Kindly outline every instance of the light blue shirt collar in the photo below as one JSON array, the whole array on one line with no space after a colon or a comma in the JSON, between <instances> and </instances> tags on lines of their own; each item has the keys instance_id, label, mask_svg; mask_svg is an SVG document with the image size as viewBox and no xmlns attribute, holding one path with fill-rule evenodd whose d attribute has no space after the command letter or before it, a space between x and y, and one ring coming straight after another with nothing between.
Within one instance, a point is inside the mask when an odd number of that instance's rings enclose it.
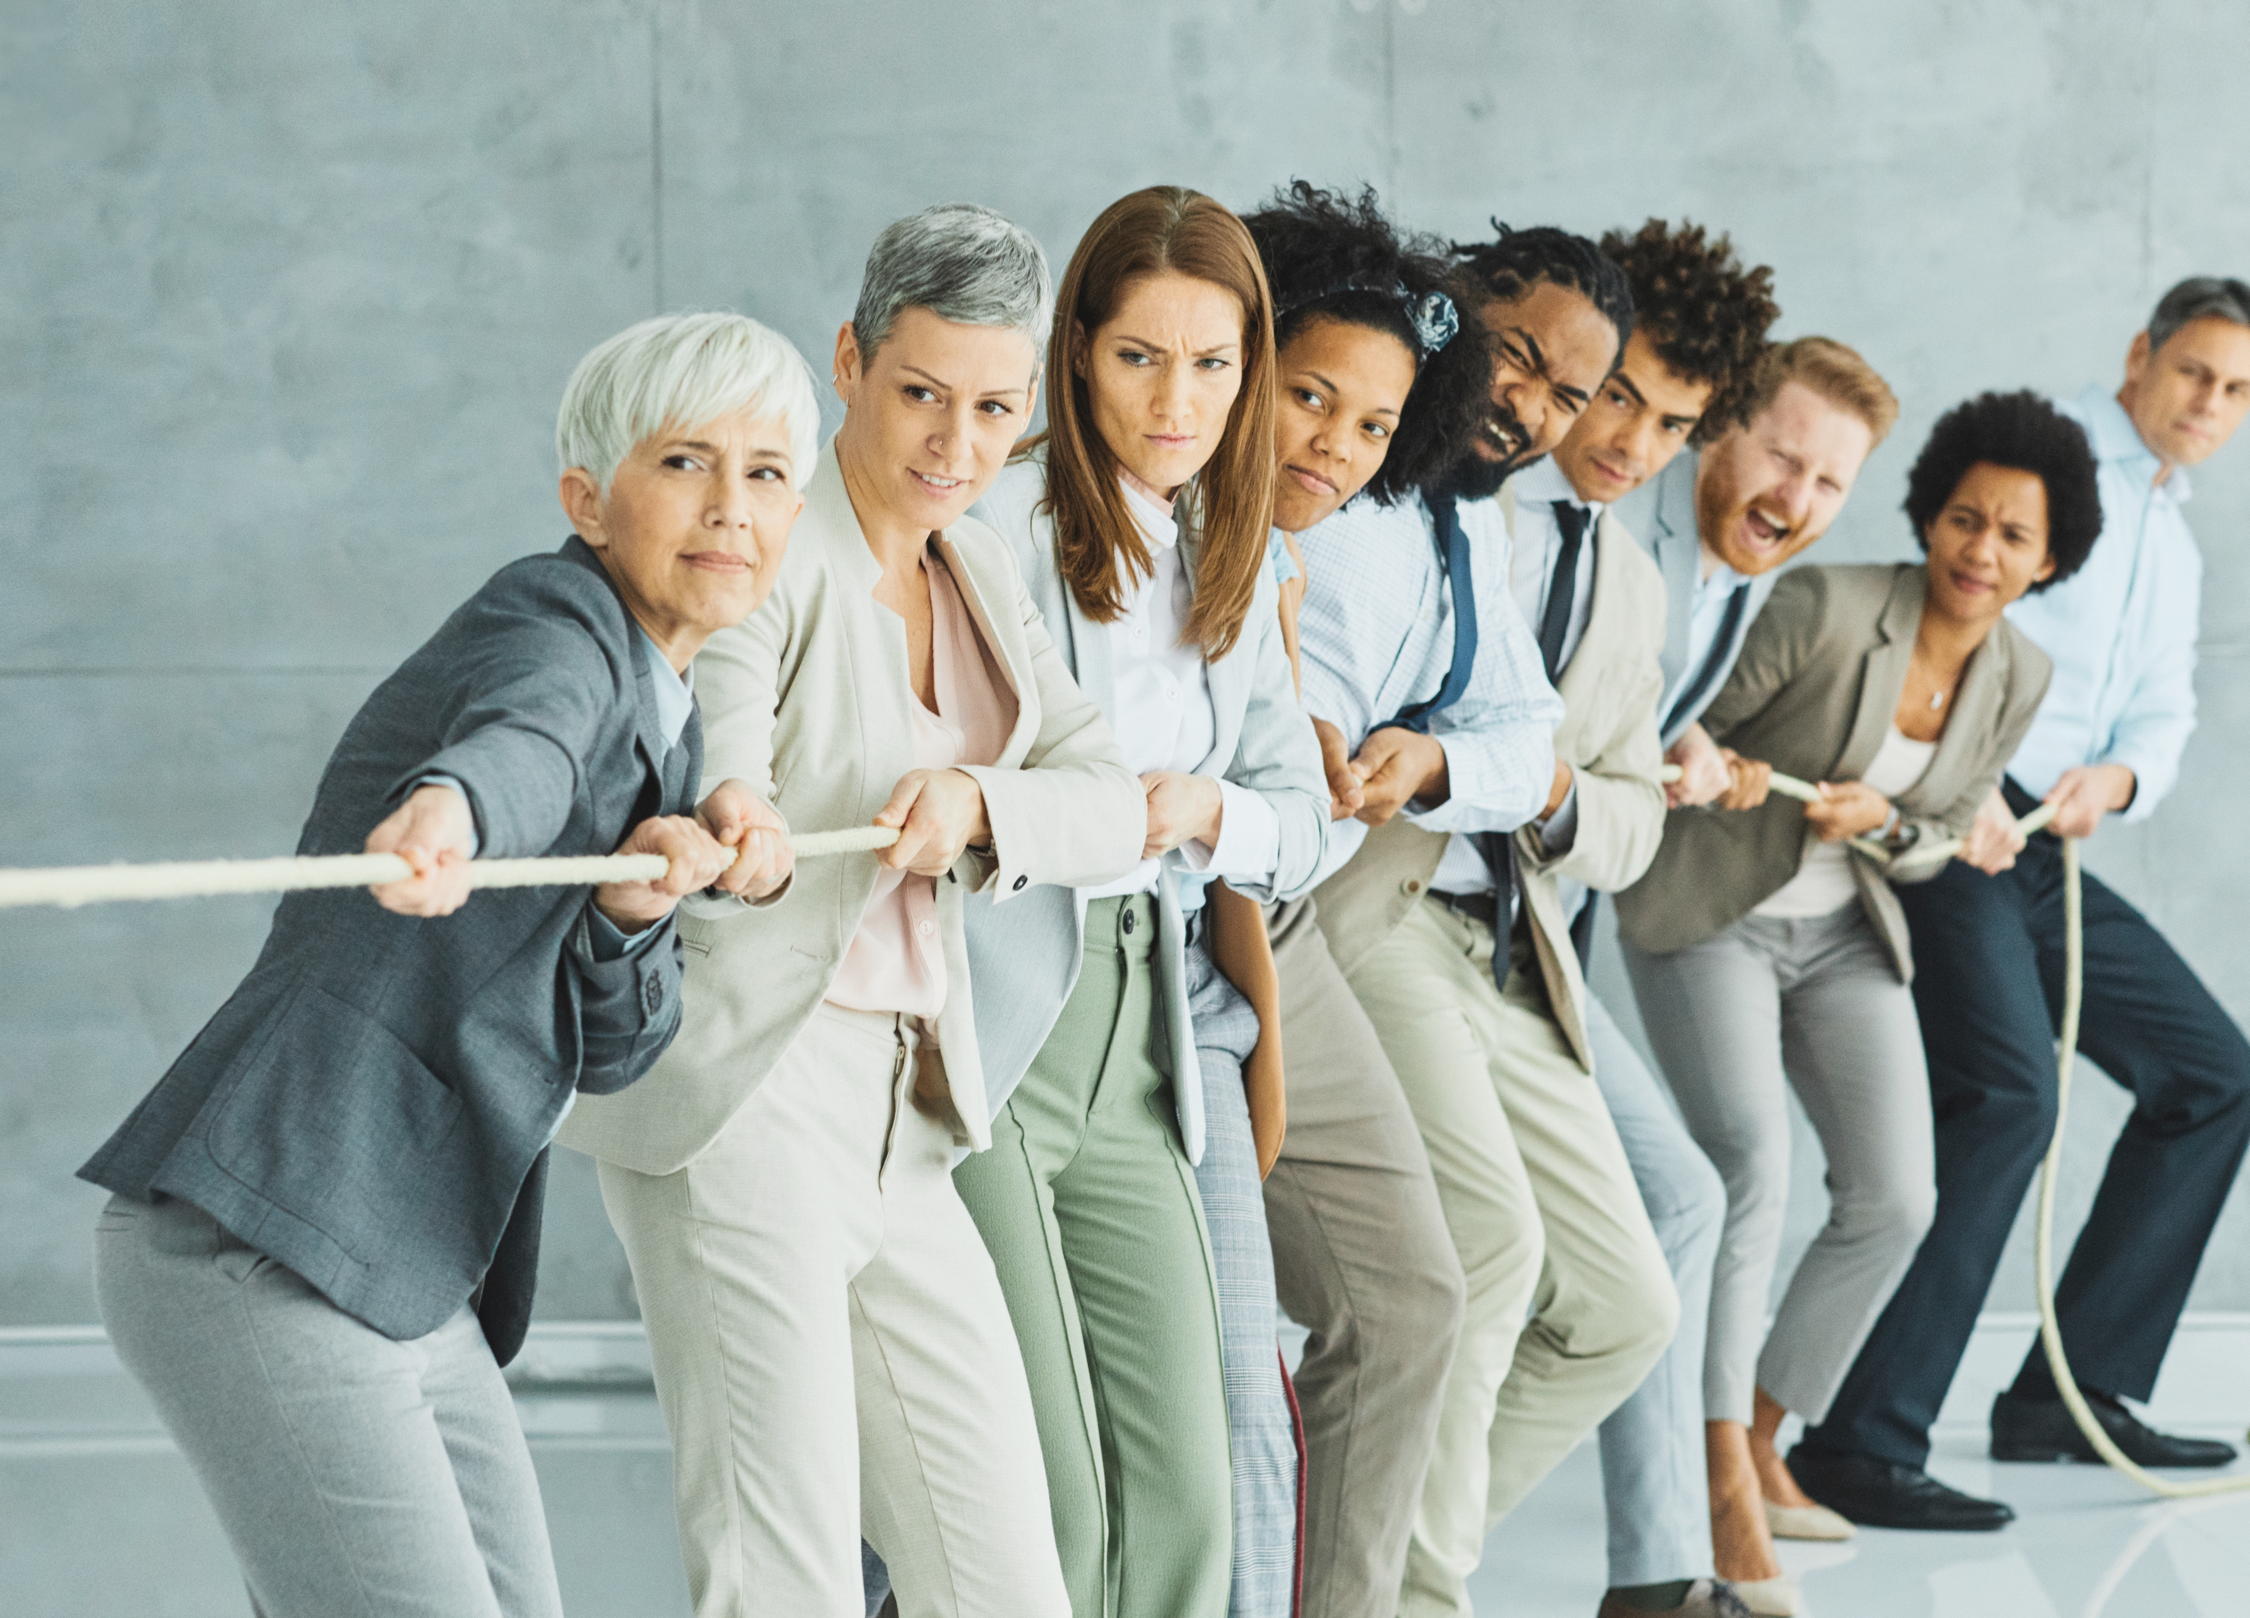
<instances>
[{"instance_id":1,"label":"light blue shirt collar","mask_svg":"<svg viewBox=\"0 0 2250 1618\"><path fill-rule=\"evenodd\" d=\"M2114 388L2098 383L2089 385L2072 404L2086 426L2096 459L2113 464L2139 487L2151 487L2163 464L2160 456L2149 449L2125 408L2117 401ZM2160 490L2177 504L2184 504L2192 497L2192 486L2186 469L2176 466Z\"/></svg>"},{"instance_id":2,"label":"light blue shirt collar","mask_svg":"<svg viewBox=\"0 0 2250 1618\"><path fill-rule=\"evenodd\" d=\"M676 671L645 630L636 625L641 657L650 675L658 725L668 745L677 745L694 706L692 663L684 676Z\"/></svg>"}]
</instances>

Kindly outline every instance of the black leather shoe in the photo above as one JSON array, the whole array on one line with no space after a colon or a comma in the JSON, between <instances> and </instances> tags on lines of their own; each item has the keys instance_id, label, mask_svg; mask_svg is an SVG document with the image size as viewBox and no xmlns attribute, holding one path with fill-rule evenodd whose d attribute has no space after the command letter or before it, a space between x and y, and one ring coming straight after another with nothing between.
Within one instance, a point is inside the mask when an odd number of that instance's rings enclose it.
<instances>
[{"instance_id":1,"label":"black leather shoe","mask_svg":"<svg viewBox=\"0 0 2250 1618\"><path fill-rule=\"evenodd\" d=\"M1787 1466L1807 1495L1855 1523L1866 1526L1932 1531L1994 1531L2013 1521L2015 1513L2006 1503L1979 1498L1947 1486L1919 1469L1863 1455L1809 1450L1800 1444L1788 1455Z\"/></svg>"},{"instance_id":2,"label":"black leather shoe","mask_svg":"<svg viewBox=\"0 0 2250 1618\"><path fill-rule=\"evenodd\" d=\"M2031 1398L2006 1390L1996 1397L1991 1416L1991 1455L1994 1460L2012 1462L2101 1462L2099 1457L2060 1398ZM2234 1447L2222 1441L2169 1435L2150 1428L2113 1396L2087 1391L2087 1401L2104 1431L2132 1462L2150 1468L2208 1468L2228 1465L2237 1457Z\"/></svg>"}]
</instances>

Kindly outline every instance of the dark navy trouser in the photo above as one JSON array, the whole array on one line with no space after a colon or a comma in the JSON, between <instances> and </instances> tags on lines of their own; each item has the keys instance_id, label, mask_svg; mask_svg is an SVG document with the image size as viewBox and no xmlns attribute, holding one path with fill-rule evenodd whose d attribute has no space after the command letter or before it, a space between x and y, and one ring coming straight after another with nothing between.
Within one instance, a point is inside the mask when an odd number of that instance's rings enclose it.
<instances>
[{"instance_id":1,"label":"dark navy trouser","mask_svg":"<svg viewBox=\"0 0 2250 1618\"><path fill-rule=\"evenodd\" d=\"M1916 996L1936 1116L1937 1212L1915 1261L1860 1353L1825 1421L1804 1437L1813 1450L1860 1453L1919 1468L1928 1459L1930 1431L1968 1342L2008 1236L2052 1134L2056 1111L2054 1043L2062 1003L2065 949L2061 843L2037 834L2010 871L1994 878L1956 861L1932 881L1897 888L1913 936ZM2137 910L2090 875L2083 877L2085 954L2080 1050L2133 1095L2135 1106L2113 1149L2098 1194L2058 1285L2058 1311L2069 1361L2083 1387L2139 1400L2150 1394L2209 1237L2250 1142L2250 1044L2185 961ZM2052 1395L2053 1386L2036 1340L2016 1383L2017 1392ZM2006 795L2019 815L2035 803L2010 780Z\"/></svg>"}]
</instances>

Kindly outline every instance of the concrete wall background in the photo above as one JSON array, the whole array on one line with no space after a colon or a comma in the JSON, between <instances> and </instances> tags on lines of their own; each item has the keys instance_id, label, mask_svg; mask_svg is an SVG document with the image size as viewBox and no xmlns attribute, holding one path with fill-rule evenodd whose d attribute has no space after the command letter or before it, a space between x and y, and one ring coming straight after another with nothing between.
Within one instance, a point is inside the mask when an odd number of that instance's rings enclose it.
<instances>
[{"instance_id":1,"label":"concrete wall background","mask_svg":"<svg viewBox=\"0 0 2250 1618\"><path fill-rule=\"evenodd\" d=\"M1376 183L1405 221L1466 235L1489 215L1596 230L1658 213L1707 220L1778 269L1787 332L1827 331L1859 345L1896 383L1907 412L1823 553L1832 560L1900 553L1903 468L1935 412L1976 388L2107 378L2156 292L2184 272L2250 267L2238 73L2250 49L2250 10L2217 6L1747 0L1688 8L1603 0L1565 6L1442 0L823 6L606 0L292 8L10 0L0 61L0 444L0 864L235 855L288 849L322 759L363 694L498 563L561 539L549 443L559 385L587 345L660 308L732 305L779 325L822 365L874 230L908 209L950 197L991 202L1039 233L1059 263L1096 210L1135 185L1176 180L1244 206L1289 175ZM234 900L11 915L0 947L0 1326L92 1321L87 1239L98 1195L70 1174L212 1010L255 953L268 907ZM2250 776L2249 446L2198 474L2193 514L2208 559L2201 728L2179 794L2147 827L2103 834L2091 863L2154 913L2239 1016L2250 1016L2250 857L2231 843ZM552 1319L629 1315L631 1293L581 1159L558 1172L541 1311ZM2198 1308L2250 1309L2250 1211L2239 1193L2197 1288ZM2072 1219L2123 1108L2095 1077L2073 1131ZM2025 1308L2028 1269L2016 1253L1993 1303Z\"/></svg>"}]
</instances>

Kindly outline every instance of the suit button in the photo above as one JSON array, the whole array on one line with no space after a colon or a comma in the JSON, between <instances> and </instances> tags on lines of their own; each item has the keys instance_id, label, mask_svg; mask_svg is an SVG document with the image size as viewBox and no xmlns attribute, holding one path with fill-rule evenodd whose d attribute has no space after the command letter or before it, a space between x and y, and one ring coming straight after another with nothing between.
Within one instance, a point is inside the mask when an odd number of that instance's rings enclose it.
<instances>
[{"instance_id":1,"label":"suit button","mask_svg":"<svg viewBox=\"0 0 2250 1618\"><path fill-rule=\"evenodd\" d=\"M659 1010L663 1002L664 996L662 980L654 975L644 980L643 998L645 1010L650 1016L654 1016Z\"/></svg>"},{"instance_id":2,"label":"suit button","mask_svg":"<svg viewBox=\"0 0 2250 1618\"><path fill-rule=\"evenodd\" d=\"M1013 882L1011 891L1020 891L1026 887L1028 879L1026 875L1019 875Z\"/></svg>"},{"instance_id":3,"label":"suit button","mask_svg":"<svg viewBox=\"0 0 2250 1618\"><path fill-rule=\"evenodd\" d=\"M1121 929L1124 934L1131 935L1135 930L1137 924L1133 910L1127 909L1122 913L1121 924Z\"/></svg>"},{"instance_id":4,"label":"suit button","mask_svg":"<svg viewBox=\"0 0 2250 1618\"><path fill-rule=\"evenodd\" d=\"M1424 885L1419 879L1408 879L1401 883L1403 893L1410 895L1417 895L1422 892Z\"/></svg>"}]
</instances>

